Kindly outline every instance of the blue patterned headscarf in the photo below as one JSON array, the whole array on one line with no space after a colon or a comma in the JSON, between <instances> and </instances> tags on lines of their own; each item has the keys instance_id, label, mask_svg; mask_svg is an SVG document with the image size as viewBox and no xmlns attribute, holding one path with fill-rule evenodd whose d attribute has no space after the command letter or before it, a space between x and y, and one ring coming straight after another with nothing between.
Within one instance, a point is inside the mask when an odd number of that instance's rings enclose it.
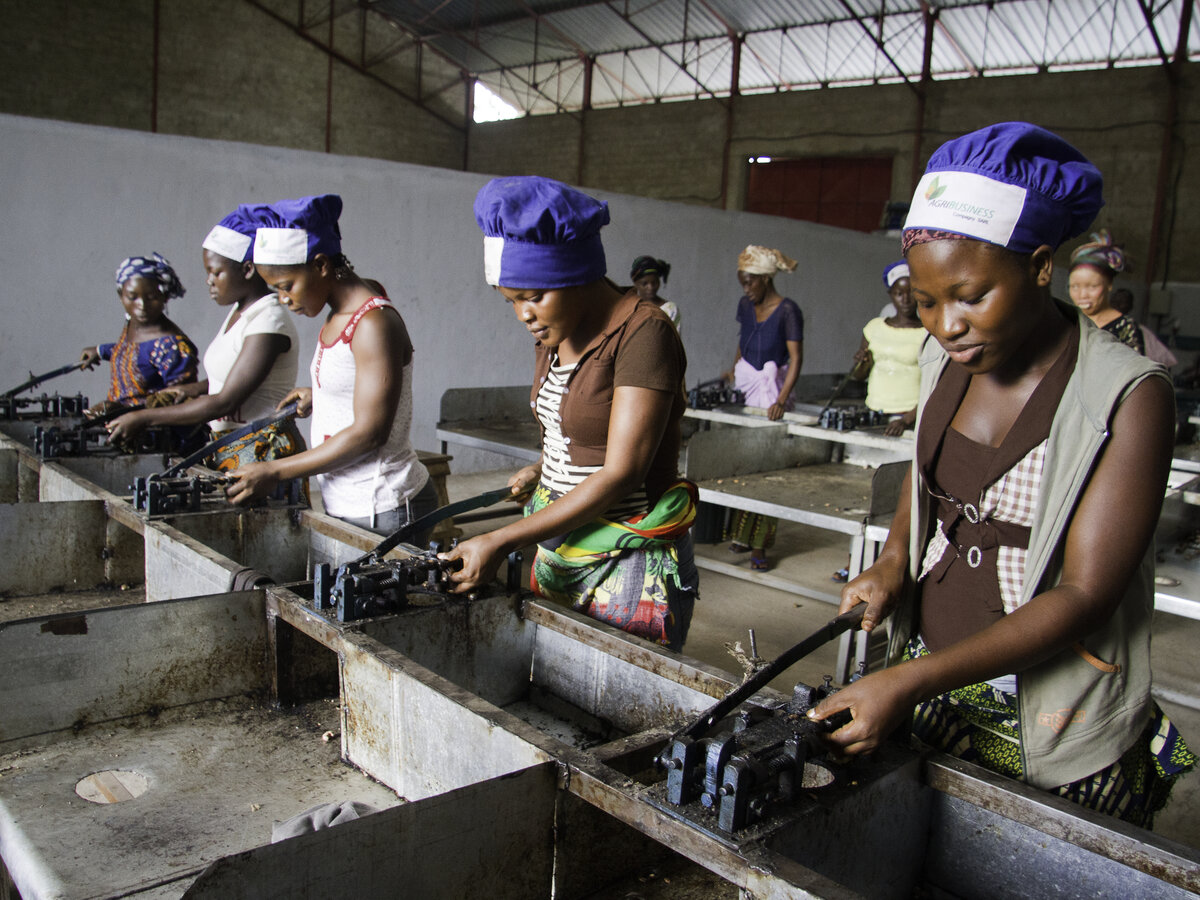
<instances>
[{"instance_id":1,"label":"blue patterned headscarf","mask_svg":"<svg viewBox=\"0 0 1200 900\"><path fill-rule=\"evenodd\" d=\"M131 277L141 276L155 283L166 300L182 297L186 292L171 264L159 253L155 252L149 257L134 256L124 259L116 269L115 278L118 292Z\"/></svg>"}]
</instances>

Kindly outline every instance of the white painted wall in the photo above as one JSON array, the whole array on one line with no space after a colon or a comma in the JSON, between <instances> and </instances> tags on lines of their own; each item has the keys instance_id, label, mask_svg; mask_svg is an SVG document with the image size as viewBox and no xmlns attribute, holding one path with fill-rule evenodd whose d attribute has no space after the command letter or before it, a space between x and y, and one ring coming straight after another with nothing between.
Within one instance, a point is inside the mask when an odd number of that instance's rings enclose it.
<instances>
[{"instance_id":1,"label":"white painted wall","mask_svg":"<svg viewBox=\"0 0 1200 900\"><path fill-rule=\"evenodd\" d=\"M122 257L158 250L174 264L189 294L171 304L170 315L203 349L224 319L204 287L200 245L211 226L238 203L327 192L342 194L345 206L341 221L345 251L360 274L382 281L405 318L416 348L414 444L437 450L434 434L441 392L448 387L519 384L530 380L533 356L529 338L501 298L482 281L482 239L473 217L472 200L487 176L431 167L0 115L0 265L4 274L3 321L0 325L0 390L76 359L83 346L117 339L122 321L112 273ZM612 277L625 283L632 258L646 252L672 264L672 277L662 293L682 306L689 384L715 377L730 365L735 350L736 256L748 242L777 247L800 261L797 273L777 276L777 287L800 304L806 320L805 373L847 370L863 325L887 300L879 274L900 252L895 240L774 217L595 192L609 202L613 222L603 233ZM105 396L107 371L60 378L46 387L66 394L82 389L94 402ZM496 464L496 460L453 449L458 472ZM304 375L315 339L317 322L300 321Z\"/></svg>"}]
</instances>

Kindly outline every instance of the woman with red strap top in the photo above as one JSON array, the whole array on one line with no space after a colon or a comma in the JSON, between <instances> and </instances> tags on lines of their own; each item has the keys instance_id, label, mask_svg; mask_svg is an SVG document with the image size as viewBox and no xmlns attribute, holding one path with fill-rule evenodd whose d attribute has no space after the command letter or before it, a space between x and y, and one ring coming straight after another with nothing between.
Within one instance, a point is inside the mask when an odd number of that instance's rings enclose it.
<instances>
[{"instance_id":1,"label":"woman with red strap top","mask_svg":"<svg viewBox=\"0 0 1200 900\"><path fill-rule=\"evenodd\" d=\"M281 480L316 475L326 513L381 534L389 534L436 508L436 494L424 467L417 458L409 438L412 415L412 344L401 316L388 300L355 273L342 252L338 221L343 203L337 195L320 195L270 204L275 220L270 227L260 226L255 237L254 262L264 279L291 311L310 317L326 314L310 370L312 387L293 390L280 404L280 408L298 399L302 415L312 410L311 449L293 456L238 468L227 494L232 503L244 503L268 492Z\"/></svg>"}]
</instances>

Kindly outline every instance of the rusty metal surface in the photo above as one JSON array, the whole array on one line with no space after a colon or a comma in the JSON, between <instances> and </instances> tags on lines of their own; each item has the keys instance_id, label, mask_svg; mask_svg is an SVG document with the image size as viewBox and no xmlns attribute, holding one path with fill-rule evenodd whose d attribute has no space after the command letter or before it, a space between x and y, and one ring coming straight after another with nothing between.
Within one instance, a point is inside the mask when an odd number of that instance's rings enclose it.
<instances>
[{"instance_id":1,"label":"rusty metal surface","mask_svg":"<svg viewBox=\"0 0 1200 900\"><path fill-rule=\"evenodd\" d=\"M492 900L526 900L553 896L555 777L552 764L543 764L502 779L494 779L275 844L257 848L213 863L185 894L189 900L312 897L363 900L391 900L399 895L427 900L452 900L485 896ZM361 860L364 864L330 865L331 861Z\"/></svg>"},{"instance_id":2,"label":"rusty metal surface","mask_svg":"<svg viewBox=\"0 0 1200 900\"><path fill-rule=\"evenodd\" d=\"M340 644L343 697L342 733L344 757L409 800L415 800L518 771L551 759L551 754L519 737L528 725L365 635L347 632Z\"/></svg>"},{"instance_id":3,"label":"rusty metal surface","mask_svg":"<svg viewBox=\"0 0 1200 900\"><path fill-rule=\"evenodd\" d=\"M315 613L308 604L309 598L305 598L294 592L293 588L311 588L310 584L290 586L286 585L268 586L264 589L267 599L267 613L281 618L291 626L329 648L335 648L344 627Z\"/></svg>"},{"instance_id":4,"label":"rusty metal surface","mask_svg":"<svg viewBox=\"0 0 1200 900\"><path fill-rule=\"evenodd\" d=\"M518 618L511 598L501 595L472 600L459 595L450 595L425 607L412 607L396 615L361 622L361 630L391 649L396 650L458 686L498 706L505 706L528 694L536 628Z\"/></svg>"},{"instance_id":5,"label":"rusty metal surface","mask_svg":"<svg viewBox=\"0 0 1200 900\"><path fill-rule=\"evenodd\" d=\"M68 615L72 626L67 630L44 627L56 619L32 619L0 624L0 740L6 742L177 706L265 689L265 624L262 592L246 592L173 602L153 603Z\"/></svg>"},{"instance_id":6,"label":"rusty metal surface","mask_svg":"<svg viewBox=\"0 0 1200 900\"><path fill-rule=\"evenodd\" d=\"M311 510L305 510L300 513L300 523L314 533L326 536L357 551L354 556L371 549L379 542L379 535L351 525L333 517ZM338 563L346 560L319 559L314 562L325 562Z\"/></svg>"},{"instance_id":7,"label":"rusty metal surface","mask_svg":"<svg viewBox=\"0 0 1200 900\"><path fill-rule=\"evenodd\" d=\"M309 531L294 521L288 509L250 509L228 506L217 511L170 517L162 521L239 564L265 573L277 582L305 580L308 576Z\"/></svg>"},{"instance_id":8,"label":"rusty metal surface","mask_svg":"<svg viewBox=\"0 0 1200 900\"><path fill-rule=\"evenodd\" d=\"M711 423L708 429L698 431L688 439L681 455L681 473L693 481L699 481L800 466L826 464L831 460L832 448L830 442L789 435L787 424L780 422L758 427Z\"/></svg>"},{"instance_id":9,"label":"rusty metal surface","mask_svg":"<svg viewBox=\"0 0 1200 900\"><path fill-rule=\"evenodd\" d=\"M1060 841L1095 855L1095 866L1106 859L1165 882L1159 889L1171 884L1191 893L1200 893L1200 851L1178 844L1116 819L1086 810L1071 802L942 754L935 754L926 761L926 780L935 790L989 812L1019 826L1027 826L1047 838Z\"/></svg>"},{"instance_id":10,"label":"rusty metal surface","mask_svg":"<svg viewBox=\"0 0 1200 900\"><path fill-rule=\"evenodd\" d=\"M7 562L1 590L6 595L23 595L47 593L53 590L73 590L92 589L105 582L106 512L103 501L92 499L57 503L0 504L0 534L4 535L4 549ZM36 560L45 564L30 564Z\"/></svg>"},{"instance_id":11,"label":"rusty metal surface","mask_svg":"<svg viewBox=\"0 0 1200 900\"><path fill-rule=\"evenodd\" d=\"M19 476L20 458L16 450L0 445L0 503L18 503L20 492L20 480Z\"/></svg>"},{"instance_id":12,"label":"rusty metal surface","mask_svg":"<svg viewBox=\"0 0 1200 900\"><path fill-rule=\"evenodd\" d=\"M718 478L709 478L699 482L701 500L723 506L781 518L849 535L860 535L871 506L871 470L847 464L826 463Z\"/></svg>"},{"instance_id":13,"label":"rusty metal surface","mask_svg":"<svg viewBox=\"0 0 1200 900\"><path fill-rule=\"evenodd\" d=\"M738 850L721 843L640 800L641 787L635 781L596 761L584 752L576 751L562 758L565 769L564 786L570 793L669 847L743 889L755 898L820 898L824 900L860 900L863 896L830 879L759 846Z\"/></svg>"},{"instance_id":14,"label":"rusty metal surface","mask_svg":"<svg viewBox=\"0 0 1200 900\"><path fill-rule=\"evenodd\" d=\"M0 848L25 900L78 900L101 897L180 897L206 863L270 843L273 824L330 799L359 801L381 810L399 802L395 795L340 761L337 742L322 740L324 731L337 728L336 704L327 702L282 712L243 699L212 701L84 729L65 740L40 739L35 752L0 752L0 813L6 826L0 830ZM146 777L150 788L134 801L97 806L76 797L73 786L84 775L117 766Z\"/></svg>"},{"instance_id":15,"label":"rusty metal surface","mask_svg":"<svg viewBox=\"0 0 1200 900\"><path fill-rule=\"evenodd\" d=\"M534 599L526 599L522 606L524 616L527 620L570 639L589 646L617 659L630 663L649 673L672 681L682 686L716 698L722 697L741 681L729 673L700 661L656 646L569 609Z\"/></svg>"}]
</instances>

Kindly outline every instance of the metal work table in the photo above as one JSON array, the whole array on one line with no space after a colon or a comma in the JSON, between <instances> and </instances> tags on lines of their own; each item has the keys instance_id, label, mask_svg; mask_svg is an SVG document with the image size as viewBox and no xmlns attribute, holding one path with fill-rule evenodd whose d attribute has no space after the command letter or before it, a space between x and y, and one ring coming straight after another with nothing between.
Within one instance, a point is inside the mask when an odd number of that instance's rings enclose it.
<instances>
[{"instance_id":1,"label":"metal work table","mask_svg":"<svg viewBox=\"0 0 1200 900\"><path fill-rule=\"evenodd\" d=\"M450 388L443 393L436 433L445 454L450 443L506 455L529 463L540 458L540 431L530 411L528 385L484 388Z\"/></svg>"},{"instance_id":2,"label":"metal work table","mask_svg":"<svg viewBox=\"0 0 1200 900\"><path fill-rule=\"evenodd\" d=\"M429 900L477 895L481 883L496 900L588 896L616 875L632 874L670 849L748 895L843 900L914 896L1024 896L1030 884L1068 885L1062 896L1188 897L1200 890L1200 853L963 763L891 747L854 768L850 778L817 788L764 829L723 836L652 802L662 777L649 763L667 736L727 692L737 678L556 606L516 594L461 597L347 625L312 607L307 581L242 592L224 588L234 567L257 567L278 580L310 569L313 561L354 559L376 536L312 512L234 511L149 521L137 517L124 500L57 463L45 464L28 499L6 504L13 532L34 539L31 515L77 517L62 531L112 539L112 522L128 530L103 563L135 569L189 595L133 605L0 622L0 856L23 898L237 896L393 897L398 884ZM269 843L270 825L322 800L358 799L384 809L360 820ZM822 449L777 427L755 429L752 460L765 466ZM688 452L696 471L729 463L722 434L698 433ZM849 502L808 498L809 512L848 522L860 513L861 487ZM115 795L103 806L74 787L103 773ZM17 451L7 448L0 484L19 487ZM804 487L763 473L731 481ZM568 743L559 725L591 731L587 743ZM814 459L805 468L834 468L854 484L849 468ZM292 712L278 709L266 699L308 702ZM549 726L525 717L529 702L546 715ZM69 553L89 562L102 556L83 548ZM623 850L598 858L598 844ZM759 702L784 699L765 689Z\"/></svg>"},{"instance_id":3,"label":"metal work table","mask_svg":"<svg viewBox=\"0 0 1200 900\"><path fill-rule=\"evenodd\" d=\"M824 463L745 475L706 479L698 482L701 500L726 507L779 518L853 536L864 535L864 519L870 515L872 470L838 463Z\"/></svg>"}]
</instances>

